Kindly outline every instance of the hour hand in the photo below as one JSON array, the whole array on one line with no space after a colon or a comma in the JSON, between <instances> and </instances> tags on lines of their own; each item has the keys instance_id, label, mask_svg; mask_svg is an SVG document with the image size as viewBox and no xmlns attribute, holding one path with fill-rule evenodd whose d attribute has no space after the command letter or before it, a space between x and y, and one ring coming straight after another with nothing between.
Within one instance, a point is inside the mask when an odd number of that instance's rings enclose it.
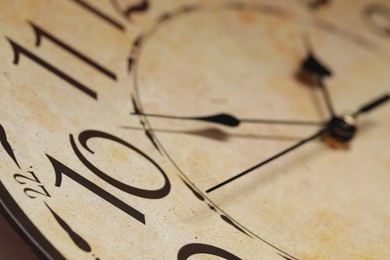
<instances>
[{"instance_id":1,"label":"hour hand","mask_svg":"<svg viewBox=\"0 0 390 260\"><path fill-rule=\"evenodd\" d=\"M299 70L304 73L309 75L310 77L320 89L323 95L329 112L332 117L336 116L335 115L334 108L327 88L324 82L324 78L332 76L331 70L321 63L312 50L311 44L307 35L303 38L307 54L307 57L303 61Z\"/></svg>"},{"instance_id":2,"label":"hour hand","mask_svg":"<svg viewBox=\"0 0 390 260\"><path fill-rule=\"evenodd\" d=\"M314 134L300 141L292 146L285 149L252 167L222 182L205 191L208 193L220 188L233 181L279 158L309 142L314 140L319 137L323 136L325 138L330 137L337 142L344 143L349 142L353 137L356 130L355 126L350 124L349 117L335 117L330 120L325 127L320 130ZM390 100L390 95L386 93L378 98L372 100L365 104L360 107L356 112L351 115L354 117L356 117L363 113L367 113L381 106ZM353 127L353 132L346 132L346 130L351 127Z\"/></svg>"},{"instance_id":3,"label":"hour hand","mask_svg":"<svg viewBox=\"0 0 390 260\"><path fill-rule=\"evenodd\" d=\"M282 120L260 119L240 119L232 115L225 113L221 113L212 115L204 116L179 116L156 114L143 113L137 112L133 112L132 115L137 115L149 117L163 118L167 119L184 120L203 121L231 127L238 127L241 123L264 124L280 124L287 125L310 126L320 126L324 124L323 122L313 121L288 120Z\"/></svg>"}]
</instances>

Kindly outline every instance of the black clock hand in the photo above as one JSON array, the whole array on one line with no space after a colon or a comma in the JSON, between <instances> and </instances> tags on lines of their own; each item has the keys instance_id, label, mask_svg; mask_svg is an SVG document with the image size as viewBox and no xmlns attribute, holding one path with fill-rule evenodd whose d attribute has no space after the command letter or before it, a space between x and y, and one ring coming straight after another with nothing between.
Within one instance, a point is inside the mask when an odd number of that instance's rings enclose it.
<instances>
[{"instance_id":1,"label":"black clock hand","mask_svg":"<svg viewBox=\"0 0 390 260\"><path fill-rule=\"evenodd\" d=\"M269 158L250 168L218 184L207 190L206 189L206 193L209 193L233 181L239 178L264 165L269 163L274 160L301 146L306 143L317 138L318 137L323 135L328 129L328 127L325 127L325 128L310 136L300 141L294 145L288 148Z\"/></svg>"},{"instance_id":2,"label":"black clock hand","mask_svg":"<svg viewBox=\"0 0 390 260\"><path fill-rule=\"evenodd\" d=\"M334 109L332 104L330 96L327 88L323 81L323 78L319 76L317 76L316 79L317 83L321 90L325 100L327 107L328 110L331 116L334 117L335 115Z\"/></svg>"},{"instance_id":3,"label":"black clock hand","mask_svg":"<svg viewBox=\"0 0 390 260\"><path fill-rule=\"evenodd\" d=\"M301 69L311 75L320 89L325 100L328 110L332 117L336 116L334 110L328 90L324 82L324 78L329 77L333 74L332 73L329 68L324 65L317 59L312 50L311 44L308 35L304 35L303 38L304 43L307 53L307 58L303 61L301 65Z\"/></svg>"},{"instance_id":4,"label":"black clock hand","mask_svg":"<svg viewBox=\"0 0 390 260\"><path fill-rule=\"evenodd\" d=\"M364 105L358 110L354 113L353 114L354 117L356 117L360 115L361 114L366 113L377 107L390 100L390 95L386 93L386 94L383 95Z\"/></svg>"},{"instance_id":5,"label":"black clock hand","mask_svg":"<svg viewBox=\"0 0 390 260\"><path fill-rule=\"evenodd\" d=\"M222 125L232 127L236 127L243 123L269 124L281 124L288 125L309 126L319 126L324 125L324 122L312 121L287 120L280 120L258 119L239 119L229 114L223 113L213 115L197 117L174 116L168 115L152 114L136 112L133 112L132 115L138 115L150 117L155 117L168 119L185 120L191 120L204 121Z\"/></svg>"},{"instance_id":6,"label":"black clock hand","mask_svg":"<svg viewBox=\"0 0 390 260\"><path fill-rule=\"evenodd\" d=\"M349 122L342 121L344 120L342 119L335 121L333 117L328 123L327 126L322 129L316 133L300 141L294 145L261 162L258 164L236 175L222 182L207 190L206 189L206 193L213 191L231 182L249 173L256 169L261 167L282 156L292 151L306 143L317 138L318 137L322 136L333 129L339 127L344 124ZM354 113L352 115L355 117L363 113L366 113L382 105L386 102L390 100L390 94L385 94L380 97L373 100L364 105Z\"/></svg>"}]
</instances>

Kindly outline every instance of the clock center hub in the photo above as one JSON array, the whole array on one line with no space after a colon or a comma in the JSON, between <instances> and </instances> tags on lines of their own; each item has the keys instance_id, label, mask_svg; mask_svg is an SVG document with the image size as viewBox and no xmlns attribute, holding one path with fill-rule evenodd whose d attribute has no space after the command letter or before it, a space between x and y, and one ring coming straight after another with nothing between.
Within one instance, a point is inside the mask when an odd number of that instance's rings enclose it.
<instances>
[{"instance_id":1,"label":"clock center hub","mask_svg":"<svg viewBox=\"0 0 390 260\"><path fill-rule=\"evenodd\" d=\"M327 123L329 130L323 137L324 142L328 144L331 147L337 149L348 149L350 141L352 140L355 135L357 131L357 125L356 127L357 121L356 117L351 113L346 113L341 116L335 116Z\"/></svg>"}]
</instances>

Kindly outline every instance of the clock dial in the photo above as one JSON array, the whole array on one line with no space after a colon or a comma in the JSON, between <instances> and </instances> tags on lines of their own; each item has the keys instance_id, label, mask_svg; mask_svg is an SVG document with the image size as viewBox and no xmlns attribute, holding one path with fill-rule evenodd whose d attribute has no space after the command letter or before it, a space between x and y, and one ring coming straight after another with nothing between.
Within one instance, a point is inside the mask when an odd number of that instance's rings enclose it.
<instances>
[{"instance_id":1,"label":"clock dial","mask_svg":"<svg viewBox=\"0 0 390 260\"><path fill-rule=\"evenodd\" d=\"M389 254L390 234L386 228L390 215L390 208L385 198L390 196L389 156L387 152L390 110L388 106L390 53L386 31L388 3L319 1L282 1L270 4L265 1L79 1L37 1L29 3L2 3L1 22L7 25L1 28L1 110L0 114L1 166L0 198L3 214L42 258L162 258L219 257L227 259L338 259L385 259ZM210 188L240 173L246 174L210 192ZM375 110L354 117L353 112ZM345 128L350 136L345 140Z\"/></svg>"},{"instance_id":2,"label":"clock dial","mask_svg":"<svg viewBox=\"0 0 390 260\"><path fill-rule=\"evenodd\" d=\"M262 5L245 5L231 6L223 4L218 7L212 5L186 15L174 13L168 22L157 24L147 38L139 55L134 78L145 113L171 115L199 115L216 114L221 111L238 114L245 118L255 118L325 120L330 117L323 102L316 106L321 98L315 86L305 86L296 76L299 66L306 56L302 34L310 35L313 50L335 73L330 79L326 79L337 111L356 110L365 99L375 93L384 93L388 90L387 62L344 36L335 34L312 24L307 24L299 17L291 17L278 8L271 11ZM383 221L390 212L385 202L373 194L380 187L367 185L367 171L357 161L367 160L367 150L358 147L363 140L353 140L353 149L347 152L331 150L321 142L308 145L270 165L254 171L251 175L210 194L209 198L223 211L254 235L278 242L297 239L289 251L305 250L308 240L313 247L311 253L321 247L318 257L330 257L343 248L343 258L354 254L353 244L365 244L367 248L377 248L376 254L385 256L387 242L381 227L375 230L375 223ZM241 172L314 132L315 128L304 129L300 126L270 125L242 125L233 129L195 121L171 120L147 116L153 130L171 159L184 174L201 192ZM368 200L381 204L372 208L368 222L367 213L361 210ZM375 179L384 178L380 194L387 193L387 176L380 173ZM192 40L182 45L177 34ZM373 164L365 167L375 168L377 161L369 160ZM367 84L377 81L374 88L368 88ZM331 162L340 162L340 166L332 167ZM363 124L361 135L368 134ZM344 210L347 204L356 206ZM368 238L376 243L369 245ZM387 154L379 159L384 162ZM365 74L358 73L361 68ZM389 124L382 121L384 127ZM228 24L229 33L225 32ZM356 233L365 234L357 237Z\"/></svg>"}]
</instances>

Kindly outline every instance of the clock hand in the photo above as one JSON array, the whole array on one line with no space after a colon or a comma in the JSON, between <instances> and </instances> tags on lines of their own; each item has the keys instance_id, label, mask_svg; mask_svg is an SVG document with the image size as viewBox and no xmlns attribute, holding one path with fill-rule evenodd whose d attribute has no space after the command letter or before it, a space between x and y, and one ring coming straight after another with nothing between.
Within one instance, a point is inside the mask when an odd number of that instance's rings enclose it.
<instances>
[{"instance_id":1,"label":"clock hand","mask_svg":"<svg viewBox=\"0 0 390 260\"><path fill-rule=\"evenodd\" d=\"M390 95L386 93L386 94L383 95L364 105L358 110L354 113L353 114L354 117L356 117L360 115L361 114L366 113L377 107L390 100Z\"/></svg>"},{"instance_id":2,"label":"clock hand","mask_svg":"<svg viewBox=\"0 0 390 260\"><path fill-rule=\"evenodd\" d=\"M206 189L206 193L209 193L239 178L264 165L269 163L274 160L303 145L304 144L321 136L328 130L328 127L326 127L312 135L304 139L303 139L294 145L284 150L269 158L250 168L226 180L218 184L207 190Z\"/></svg>"},{"instance_id":3,"label":"clock hand","mask_svg":"<svg viewBox=\"0 0 390 260\"><path fill-rule=\"evenodd\" d=\"M301 67L302 70L308 72L313 78L318 86L319 86L326 103L329 112L334 118L335 114L334 110L329 93L323 79L332 75L332 72L319 61L313 53L309 37L307 34L303 36L304 45L306 49L307 53L307 58L302 62Z\"/></svg>"},{"instance_id":4,"label":"clock hand","mask_svg":"<svg viewBox=\"0 0 390 260\"><path fill-rule=\"evenodd\" d=\"M348 125L348 127L354 127L354 125L348 121L348 116L342 118L338 117L334 117L328 122L327 126L322 129L314 134L300 141L294 145L261 162L250 168L220 183L205 191L209 193L249 173L256 169L261 167L282 156L292 151L306 143L317 138L318 137L326 135L328 133L336 133L340 131L345 129L345 125ZM390 100L390 94L385 94L375 99L362 106L354 113L352 115L353 118L363 113L366 113L382 105L386 102ZM343 142L344 135L342 133L334 138L341 138L337 141ZM354 130L353 133L349 136L350 138L346 141L350 141L354 135Z\"/></svg>"},{"instance_id":5,"label":"clock hand","mask_svg":"<svg viewBox=\"0 0 390 260\"><path fill-rule=\"evenodd\" d=\"M356 112L352 113L347 113L340 117L336 116L331 119L327 124L330 128L327 134L323 136L323 141L333 148L340 149L348 149L350 142L354 137L356 133L357 129L357 118L361 113L366 113L379 106L383 104L390 99L389 94L385 94L361 106Z\"/></svg>"},{"instance_id":6,"label":"clock hand","mask_svg":"<svg viewBox=\"0 0 390 260\"><path fill-rule=\"evenodd\" d=\"M231 127L238 127L242 123L272 124L296 125L301 126L319 126L324 125L324 122L312 121L287 120L258 119L239 119L229 114L223 113L213 115L197 117L173 116L170 115L152 114L136 112L132 112L131 115L138 115L150 117L155 117L168 119L185 120L191 120L204 121L218 124Z\"/></svg>"},{"instance_id":7,"label":"clock hand","mask_svg":"<svg viewBox=\"0 0 390 260\"><path fill-rule=\"evenodd\" d=\"M319 76L317 76L316 79L317 83L320 88L325 100L327 107L328 110L332 117L336 116L335 115L334 109L332 104L330 96L327 88L323 81L323 78Z\"/></svg>"}]
</instances>

